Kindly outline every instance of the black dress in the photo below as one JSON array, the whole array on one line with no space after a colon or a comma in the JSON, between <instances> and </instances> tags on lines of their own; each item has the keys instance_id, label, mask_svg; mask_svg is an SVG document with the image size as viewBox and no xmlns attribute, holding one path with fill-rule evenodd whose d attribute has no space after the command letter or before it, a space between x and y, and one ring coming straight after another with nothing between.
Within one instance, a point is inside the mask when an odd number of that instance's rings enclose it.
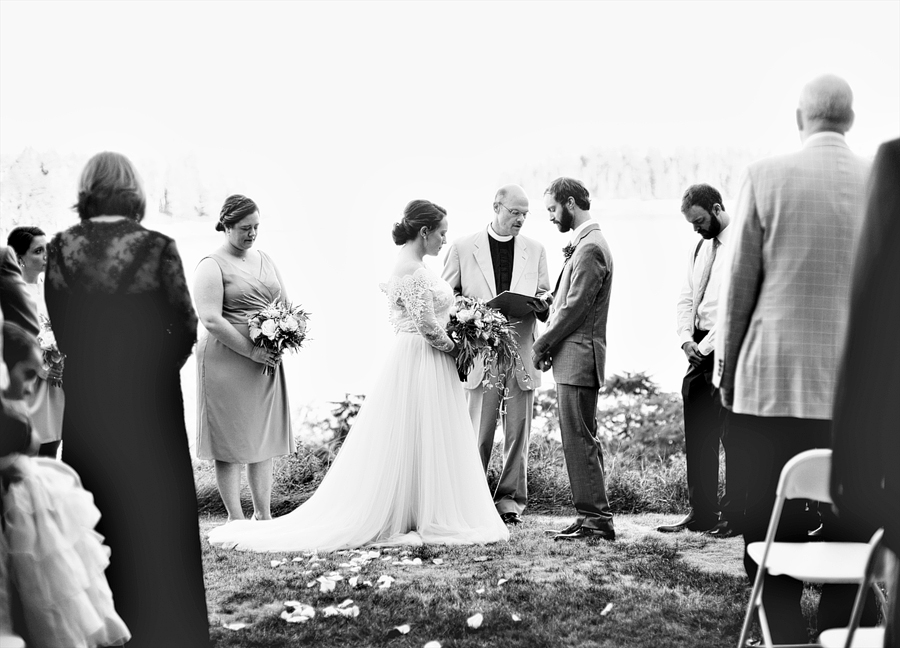
<instances>
[{"instance_id":1,"label":"black dress","mask_svg":"<svg viewBox=\"0 0 900 648\"><path fill-rule=\"evenodd\" d=\"M127 646L209 646L208 626L195 491L184 417L179 371L196 340L197 318L190 301L181 260L172 239L128 219L107 222L85 221L55 236L49 246L45 287L47 305L60 349L66 354L66 406L63 428L63 460L77 470L102 515L97 529L112 550L107 576L117 610L134 636Z\"/></svg>"}]
</instances>

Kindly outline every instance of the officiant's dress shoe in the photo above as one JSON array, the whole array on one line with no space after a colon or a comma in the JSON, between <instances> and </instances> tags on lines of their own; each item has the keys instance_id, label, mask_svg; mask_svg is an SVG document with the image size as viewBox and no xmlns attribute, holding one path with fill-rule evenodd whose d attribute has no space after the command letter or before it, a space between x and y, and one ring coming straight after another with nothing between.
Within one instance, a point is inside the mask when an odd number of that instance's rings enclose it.
<instances>
[{"instance_id":1,"label":"officiant's dress shoe","mask_svg":"<svg viewBox=\"0 0 900 648\"><path fill-rule=\"evenodd\" d=\"M713 537L722 539L729 538L741 535L741 532L737 529L733 523L727 520L719 520L714 527L707 531L706 534Z\"/></svg>"},{"instance_id":2,"label":"officiant's dress shoe","mask_svg":"<svg viewBox=\"0 0 900 648\"><path fill-rule=\"evenodd\" d=\"M584 540L593 539L600 539L612 541L616 538L615 532L612 528L606 529L594 529L581 526L569 533L560 533L553 537L554 541Z\"/></svg>"},{"instance_id":3,"label":"officiant's dress shoe","mask_svg":"<svg viewBox=\"0 0 900 648\"><path fill-rule=\"evenodd\" d=\"M522 517L518 514L514 512L507 512L501 514L501 518L503 522L507 525L517 525L522 523L523 521Z\"/></svg>"},{"instance_id":4,"label":"officiant's dress shoe","mask_svg":"<svg viewBox=\"0 0 900 648\"><path fill-rule=\"evenodd\" d=\"M673 533L680 532L686 529L692 531L702 532L712 529L716 524L716 519L712 519L706 520L698 518L691 512L676 524L668 525L662 525L657 527L657 531L664 533Z\"/></svg>"}]
</instances>

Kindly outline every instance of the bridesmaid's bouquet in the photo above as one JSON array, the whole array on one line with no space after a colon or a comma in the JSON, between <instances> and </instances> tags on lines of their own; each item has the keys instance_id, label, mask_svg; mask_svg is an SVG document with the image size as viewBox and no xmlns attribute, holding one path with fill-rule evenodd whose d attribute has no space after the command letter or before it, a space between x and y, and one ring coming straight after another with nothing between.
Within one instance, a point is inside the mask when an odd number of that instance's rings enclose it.
<instances>
[{"instance_id":1,"label":"bridesmaid's bouquet","mask_svg":"<svg viewBox=\"0 0 900 648\"><path fill-rule=\"evenodd\" d=\"M38 343L41 350L43 363L51 372L47 380L50 385L57 387L62 387L63 383L62 378L62 373L64 366L65 355L60 351L58 346L48 318L42 315L40 317L40 331L37 337Z\"/></svg>"},{"instance_id":2,"label":"bridesmaid's bouquet","mask_svg":"<svg viewBox=\"0 0 900 648\"><path fill-rule=\"evenodd\" d=\"M477 358L481 358L486 369L486 373L483 385L488 388L494 386L504 391L505 373L515 362L522 363L519 353L514 331L503 314L498 310L488 306L482 300L472 297L458 296L455 307L451 308L447 332L459 350L456 360L460 380L465 381ZM499 367L499 374L493 374L492 367Z\"/></svg>"},{"instance_id":3,"label":"bridesmaid's bouquet","mask_svg":"<svg viewBox=\"0 0 900 648\"><path fill-rule=\"evenodd\" d=\"M298 351L307 337L307 327L309 314L299 306L293 306L277 299L248 319L250 339L254 346L263 347L277 353L279 357L286 351ZM263 372L266 375L275 375L275 368L265 365Z\"/></svg>"}]
</instances>

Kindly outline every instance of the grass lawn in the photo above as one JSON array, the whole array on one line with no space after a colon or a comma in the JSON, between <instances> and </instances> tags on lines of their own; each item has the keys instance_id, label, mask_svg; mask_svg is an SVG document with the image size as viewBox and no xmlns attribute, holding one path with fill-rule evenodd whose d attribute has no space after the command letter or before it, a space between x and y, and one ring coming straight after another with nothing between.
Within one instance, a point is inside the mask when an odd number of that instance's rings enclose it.
<instances>
[{"instance_id":1,"label":"grass lawn","mask_svg":"<svg viewBox=\"0 0 900 648\"><path fill-rule=\"evenodd\" d=\"M212 637L217 647L322 646L360 646L421 647L436 640L443 648L484 646L507 647L722 647L736 644L749 589L741 564L742 540L715 540L697 533L659 534L653 528L678 516L654 514L616 516L617 542L552 542L543 530L567 525L570 517L526 514L524 525L513 529L510 542L486 546L398 548L382 550L379 556L360 562L361 551L341 552L313 557L301 554L260 554L230 551L212 547L204 540L204 560ZM281 618L287 600L315 607L316 616L305 623L289 623ZM360 609L358 617L325 616L323 610L349 599ZM322 592L316 578L336 571L343 577L332 592ZM202 534L225 520L219 515L202 515ZM350 587L351 576L373 582L373 587ZM467 618L483 614L483 623L476 630L467 626ZM383 574L396 580L381 590L376 583ZM390 631L401 624L411 627L406 635ZM248 624L237 631L223 626L235 623ZM422 564L393 564L418 558ZM273 568L271 560L286 560Z\"/></svg>"}]
</instances>

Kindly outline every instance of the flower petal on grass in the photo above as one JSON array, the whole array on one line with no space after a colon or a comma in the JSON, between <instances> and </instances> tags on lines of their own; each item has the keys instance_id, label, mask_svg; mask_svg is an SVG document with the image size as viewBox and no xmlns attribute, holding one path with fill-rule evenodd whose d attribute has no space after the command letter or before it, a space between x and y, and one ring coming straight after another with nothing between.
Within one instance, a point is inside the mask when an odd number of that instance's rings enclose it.
<instances>
[{"instance_id":1,"label":"flower petal on grass","mask_svg":"<svg viewBox=\"0 0 900 648\"><path fill-rule=\"evenodd\" d=\"M484 562L488 560L488 556L477 556L472 559L473 562Z\"/></svg>"},{"instance_id":2,"label":"flower petal on grass","mask_svg":"<svg viewBox=\"0 0 900 648\"><path fill-rule=\"evenodd\" d=\"M433 564L438 565L442 565L444 561L440 558L435 558L433 559L432 560Z\"/></svg>"},{"instance_id":3,"label":"flower petal on grass","mask_svg":"<svg viewBox=\"0 0 900 648\"><path fill-rule=\"evenodd\" d=\"M275 568L285 563L285 560L271 560L270 563L271 567Z\"/></svg>"},{"instance_id":4,"label":"flower petal on grass","mask_svg":"<svg viewBox=\"0 0 900 648\"><path fill-rule=\"evenodd\" d=\"M223 627L230 630L235 631L241 630L249 626L251 624L240 622L236 622L232 623L227 623L223 625Z\"/></svg>"},{"instance_id":5,"label":"flower petal on grass","mask_svg":"<svg viewBox=\"0 0 900 648\"><path fill-rule=\"evenodd\" d=\"M405 624L400 626L397 626L388 631L387 636L389 638L395 638L409 633L411 629L410 625Z\"/></svg>"},{"instance_id":6,"label":"flower petal on grass","mask_svg":"<svg viewBox=\"0 0 900 648\"><path fill-rule=\"evenodd\" d=\"M474 591L478 594L482 594L486 592L485 588L479 588Z\"/></svg>"},{"instance_id":7,"label":"flower petal on grass","mask_svg":"<svg viewBox=\"0 0 900 648\"><path fill-rule=\"evenodd\" d=\"M508 579L506 578L500 578L497 583L498 586L502 586L504 583L508 582Z\"/></svg>"},{"instance_id":8,"label":"flower petal on grass","mask_svg":"<svg viewBox=\"0 0 900 648\"><path fill-rule=\"evenodd\" d=\"M512 621L516 622L520 622L521 621L521 617L518 615L514 613L510 615L512 616L511 617Z\"/></svg>"},{"instance_id":9,"label":"flower petal on grass","mask_svg":"<svg viewBox=\"0 0 900 648\"><path fill-rule=\"evenodd\" d=\"M423 648L442 648L442 646L440 642L436 641L430 641L424 645Z\"/></svg>"},{"instance_id":10,"label":"flower petal on grass","mask_svg":"<svg viewBox=\"0 0 900 648\"><path fill-rule=\"evenodd\" d=\"M325 593L329 592L334 591L336 586L336 581L321 577L318 580L320 587L320 592Z\"/></svg>"},{"instance_id":11,"label":"flower petal on grass","mask_svg":"<svg viewBox=\"0 0 900 648\"><path fill-rule=\"evenodd\" d=\"M379 577L377 582L380 589L384 589L389 588L395 579L387 575L383 575Z\"/></svg>"},{"instance_id":12,"label":"flower petal on grass","mask_svg":"<svg viewBox=\"0 0 900 648\"><path fill-rule=\"evenodd\" d=\"M474 629L478 629L482 625L483 621L483 614L477 613L466 620L468 627Z\"/></svg>"},{"instance_id":13,"label":"flower petal on grass","mask_svg":"<svg viewBox=\"0 0 900 648\"><path fill-rule=\"evenodd\" d=\"M289 623L303 623L315 617L315 610L311 606L300 603L296 601L285 602L286 607L293 607L294 609L290 610L286 610L281 613L281 618Z\"/></svg>"},{"instance_id":14,"label":"flower petal on grass","mask_svg":"<svg viewBox=\"0 0 900 648\"><path fill-rule=\"evenodd\" d=\"M337 607L341 609L345 608L352 605L354 600L350 599L346 599L340 603Z\"/></svg>"},{"instance_id":15,"label":"flower petal on grass","mask_svg":"<svg viewBox=\"0 0 900 648\"><path fill-rule=\"evenodd\" d=\"M348 578L348 583L351 588L356 588L358 582L359 576L354 576L349 579Z\"/></svg>"},{"instance_id":16,"label":"flower petal on grass","mask_svg":"<svg viewBox=\"0 0 900 648\"><path fill-rule=\"evenodd\" d=\"M613 603L608 603L601 612L600 614L601 616L605 616L611 611L613 607Z\"/></svg>"}]
</instances>

